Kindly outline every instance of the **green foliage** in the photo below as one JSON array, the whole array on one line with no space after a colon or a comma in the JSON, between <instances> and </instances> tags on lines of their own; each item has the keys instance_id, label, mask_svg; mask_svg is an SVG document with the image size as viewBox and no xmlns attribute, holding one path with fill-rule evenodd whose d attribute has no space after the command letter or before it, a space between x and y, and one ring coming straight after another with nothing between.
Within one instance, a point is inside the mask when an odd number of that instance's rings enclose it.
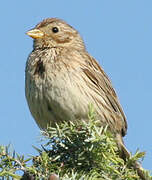
<instances>
[{"instance_id":1,"label":"green foliage","mask_svg":"<svg viewBox=\"0 0 152 180\"><path fill-rule=\"evenodd\" d=\"M140 179L136 172L133 169L131 165L132 163L145 155L141 152L137 152L132 158L125 162L119 157L118 153L118 149L115 141L112 135L108 132L107 128L104 128L97 126L98 122L94 117L94 113L91 109L89 114L90 122L82 122L76 123L68 122L70 123L65 122L59 125L56 125L56 128L49 127L46 132L43 132L42 140L43 144L40 148L35 147L38 153L38 156L29 159L25 159L24 156L20 156L14 152L10 153L10 147L0 146L0 176L6 179L10 179L11 176L15 179L19 179L22 177L16 172L22 171L33 175L35 179L48 179L51 173L55 173L59 175L61 180L116 180L136 180ZM152 179L147 171L145 171L146 176L147 174L147 179ZM32 166L30 162L30 161L32 160Z\"/></svg>"}]
</instances>

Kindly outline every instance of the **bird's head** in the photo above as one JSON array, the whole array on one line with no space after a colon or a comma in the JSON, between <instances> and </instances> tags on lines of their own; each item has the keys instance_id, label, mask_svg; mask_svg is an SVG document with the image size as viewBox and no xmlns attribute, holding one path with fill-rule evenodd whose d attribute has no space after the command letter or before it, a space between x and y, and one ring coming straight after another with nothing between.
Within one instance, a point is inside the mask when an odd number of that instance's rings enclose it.
<instances>
[{"instance_id":1,"label":"bird's head","mask_svg":"<svg viewBox=\"0 0 152 180\"><path fill-rule=\"evenodd\" d=\"M47 18L49 19L45 19L37 25L36 26L36 27L31 30L27 32L27 36L28 35L34 39L34 47L35 49L40 48L54 48L59 47L76 48L80 50L81 49L85 49L83 41L81 37L77 31L72 27L62 20L55 18Z\"/></svg>"}]
</instances>

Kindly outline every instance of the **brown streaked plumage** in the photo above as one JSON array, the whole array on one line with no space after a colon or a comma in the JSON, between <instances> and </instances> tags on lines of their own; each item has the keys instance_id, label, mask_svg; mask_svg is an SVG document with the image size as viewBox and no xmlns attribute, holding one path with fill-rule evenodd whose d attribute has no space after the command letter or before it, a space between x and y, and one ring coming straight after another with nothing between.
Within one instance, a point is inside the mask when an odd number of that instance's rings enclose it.
<instances>
[{"instance_id":1,"label":"brown streaked plumage","mask_svg":"<svg viewBox=\"0 0 152 180\"><path fill-rule=\"evenodd\" d=\"M109 79L101 67L94 58L89 55L85 48L84 42L77 31L72 27L60 19L54 18L49 18L44 20L33 29L26 33L34 39L34 43L33 50L28 58L26 66L26 96L30 111L34 118L40 128L44 129L49 125L53 125L54 123L66 120L71 121L76 119L81 120L88 120L88 105L92 103L97 113L97 117L101 122L101 126L108 125L111 131L115 136L120 150L121 156L129 157L130 155L123 143L122 137L125 136L127 129L127 124L126 119L116 94Z\"/></svg>"}]
</instances>

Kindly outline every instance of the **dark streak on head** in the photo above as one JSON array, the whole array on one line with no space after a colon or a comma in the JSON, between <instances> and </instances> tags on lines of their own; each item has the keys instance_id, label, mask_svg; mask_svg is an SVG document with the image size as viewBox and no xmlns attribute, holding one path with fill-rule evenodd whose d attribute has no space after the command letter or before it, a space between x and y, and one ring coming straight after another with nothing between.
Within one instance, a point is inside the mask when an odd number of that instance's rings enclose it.
<instances>
[{"instance_id":1,"label":"dark streak on head","mask_svg":"<svg viewBox=\"0 0 152 180\"><path fill-rule=\"evenodd\" d=\"M64 21L60 19L56 18L46 18L48 19L44 19L43 21L36 25L36 28L40 28L46 26L51 23L56 22L60 22L64 24L66 24L72 28L73 27L69 25Z\"/></svg>"}]
</instances>

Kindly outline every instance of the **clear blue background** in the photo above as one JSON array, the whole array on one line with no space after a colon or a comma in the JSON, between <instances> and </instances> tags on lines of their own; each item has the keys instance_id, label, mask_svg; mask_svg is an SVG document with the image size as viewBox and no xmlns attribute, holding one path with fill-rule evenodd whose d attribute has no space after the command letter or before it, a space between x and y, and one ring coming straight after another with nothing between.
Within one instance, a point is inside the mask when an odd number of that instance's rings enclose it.
<instances>
[{"instance_id":1,"label":"clear blue background","mask_svg":"<svg viewBox=\"0 0 152 180\"><path fill-rule=\"evenodd\" d=\"M142 151L146 151L146 156L143 162L143 167L152 171L152 81L152 27L152 0L93 0L95 1L82 0L70 1L72 0L61 1L43 0L45 1L31 0L22 1L20 0L14 0L12 1L6 0L1 2L0 9L0 96L0 144L6 145L12 143L16 151L21 154L29 154L36 155L36 151L31 147L38 144L39 130L28 109L24 93L24 80L25 76L24 72L26 59L32 48L32 39L25 35L26 31L32 28L43 19L49 17L58 17L65 20L80 32L86 44L87 49L91 55L95 57L100 63L112 81L120 100L127 118L129 127L127 136L125 138L125 142L129 150L134 153L138 148Z\"/></svg>"}]
</instances>

